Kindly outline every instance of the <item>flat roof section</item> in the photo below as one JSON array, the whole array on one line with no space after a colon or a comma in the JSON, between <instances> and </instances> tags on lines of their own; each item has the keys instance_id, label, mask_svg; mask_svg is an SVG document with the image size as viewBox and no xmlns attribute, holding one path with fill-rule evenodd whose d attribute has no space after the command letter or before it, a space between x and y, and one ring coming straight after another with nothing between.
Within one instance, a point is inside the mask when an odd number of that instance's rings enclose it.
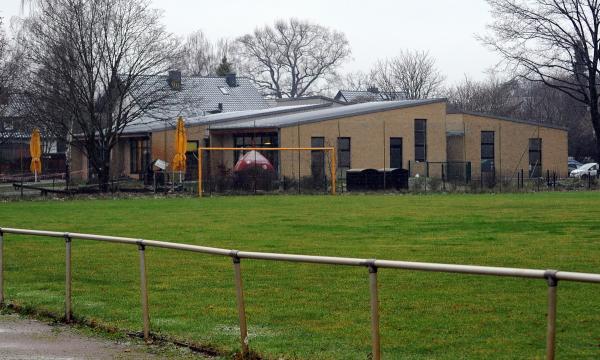
<instances>
[{"instance_id":1,"label":"flat roof section","mask_svg":"<svg viewBox=\"0 0 600 360\"><path fill-rule=\"evenodd\" d=\"M186 127L217 124L225 122L246 120L251 119L260 119L272 116L297 112L301 112L326 108L331 106L331 104L308 104L306 105L284 106L265 109L240 111L212 114L203 116L184 118ZM129 124L122 134L141 133L147 133L156 131L169 130L175 129L177 114L161 119L153 117L143 117Z\"/></svg>"},{"instance_id":2,"label":"flat roof section","mask_svg":"<svg viewBox=\"0 0 600 360\"><path fill-rule=\"evenodd\" d=\"M509 117L493 115L482 113L463 111L449 111L448 114L467 115L488 118L497 120L513 122L523 124L537 126L559 130L568 131L567 127L557 125L538 122L527 120L518 119Z\"/></svg>"},{"instance_id":3,"label":"flat roof section","mask_svg":"<svg viewBox=\"0 0 600 360\"><path fill-rule=\"evenodd\" d=\"M221 123L211 127L211 129L219 130L240 129L246 129L255 127L262 128L278 128L294 126L301 124L305 124L361 115L380 112L446 102L446 99L438 99L392 101L363 103L359 104L301 112L294 113L280 116L275 116L263 119L248 121L238 121L225 123Z\"/></svg>"}]
</instances>

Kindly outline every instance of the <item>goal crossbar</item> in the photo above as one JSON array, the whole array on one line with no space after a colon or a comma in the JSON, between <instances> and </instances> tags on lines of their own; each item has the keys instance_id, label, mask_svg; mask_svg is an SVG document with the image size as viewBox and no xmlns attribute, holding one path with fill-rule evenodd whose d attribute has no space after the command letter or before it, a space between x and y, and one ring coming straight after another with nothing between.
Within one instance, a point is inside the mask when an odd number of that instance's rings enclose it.
<instances>
[{"instance_id":1,"label":"goal crossbar","mask_svg":"<svg viewBox=\"0 0 600 360\"><path fill-rule=\"evenodd\" d=\"M337 175L335 147L198 147L198 193L201 198L203 194L202 176L203 158L203 151L322 151L329 152L331 160L330 169L332 182L331 191L332 196L336 194L336 173Z\"/></svg>"}]
</instances>

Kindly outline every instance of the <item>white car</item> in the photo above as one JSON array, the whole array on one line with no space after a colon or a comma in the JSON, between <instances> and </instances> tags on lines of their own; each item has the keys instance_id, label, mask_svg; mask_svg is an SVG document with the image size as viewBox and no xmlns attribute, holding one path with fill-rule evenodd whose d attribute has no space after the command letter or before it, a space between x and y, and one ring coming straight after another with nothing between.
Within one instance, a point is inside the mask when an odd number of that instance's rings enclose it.
<instances>
[{"instance_id":1,"label":"white car","mask_svg":"<svg viewBox=\"0 0 600 360\"><path fill-rule=\"evenodd\" d=\"M571 170L570 176L573 177L578 178L597 177L598 175L598 170L599 166L598 163L587 163L572 171Z\"/></svg>"}]
</instances>

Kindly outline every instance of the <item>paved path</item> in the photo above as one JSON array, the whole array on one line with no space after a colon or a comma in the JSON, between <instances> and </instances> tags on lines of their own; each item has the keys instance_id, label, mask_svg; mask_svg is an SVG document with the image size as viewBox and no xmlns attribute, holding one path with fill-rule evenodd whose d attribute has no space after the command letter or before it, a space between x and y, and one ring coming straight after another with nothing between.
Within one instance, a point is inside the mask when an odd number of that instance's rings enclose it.
<instances>
[{"instance_id":1,"label":"paved path","mask_svg":"<svg viewBox=\"0 0 600 360\"><path fill-rule=\"evenodd\" d=\"M24 319L16 315L0 315L0 359L39 359L43 360L66 359L158 359L163 357L145 352L142 345L127 343L119 343L101 338L89 337L79 334L76 330L64 325L48 325L40 321Z\"/></svg>"}]
</instances>

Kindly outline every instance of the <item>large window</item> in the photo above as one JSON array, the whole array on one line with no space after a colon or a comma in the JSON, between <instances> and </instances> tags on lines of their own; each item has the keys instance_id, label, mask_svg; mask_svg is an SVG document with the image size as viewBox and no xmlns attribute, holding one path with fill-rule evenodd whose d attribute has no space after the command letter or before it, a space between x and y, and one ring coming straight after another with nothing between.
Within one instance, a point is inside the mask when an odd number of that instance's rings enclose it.
<instances>
[{"instance_id":1,"label":"large window","mask_svg":"<svg viewBox=\"0 0 600 360\"><path fill-rule=\"evenodd\" d=\"M481 131L481 172L494 172L495 168L495 135L494 131Z\"/></svg>"},{"instance_id":2,"label":"large window","mask_svg":"<svg viewBox=\"0 0 600 360\"><path fill-rule=\"evenodd\" d=\"M414 122L414 127L415 149L415 161L419 162L423 162L427 160L427 124L426 120L422 119L416 119Z\"/></svg>"},{"instance_id":3,"label":"large window","mask_svg":"<svg viewBox=\"0 0 600 360\"><path fill-rule=\"evenodd\" d=\"M403 145L402 138L396 137L390 137L390 168L403 168L403 151L402 147Z\"/></svg>"},{"instance_id":4,"label":"large window","mask_svg":"<svg viewBox=\"0 0 600 360\"><path fill-rule=\"evenodd\" d=\"M323 179L325 172L325 157L324 151L314 150L311 153L311 170L312 174L315 179ZM324 137L311 137L311 147L316 148L320 148L324 147L325 143Z\"/></svg>"},{"instance_id":5,"label":"large window","mask_svg":"<svg viewBox=\"0 0 600 360\"><path fill-rule=\"evenodd\" d=\"M337 141L338 143L338 168L343 169L350 169L351 165L351 137L339 137Z\"/></svg>"},{"instance_id":6,"label":"large window","mask_svg":"<svg viewBox=\"0 0 600 360\"><path fill-rule=\"evenodd\" d=\"M537 178L541 177L542 171L542 139L538 138L529 139L529 178Z\"/></svg>"},{"instance_id":7,"label":"large window","mask_svg":"<svg viewBox=\"0 0 600 360\"><path fill-rule=\"evenodd\" d=\"M150 158L149 139L130 139L130 173L135 174L140 174L146 171L148 166L150 162Z\"/></svg>"},{"instance_id":8,"label":"large window","mask_svg":"<svg viewBox=\"0 0 600 360\"><path fill-rule=\"evenodd\" d=\"M278 147L278 138L276 133L247 133L245 134L238 134L233 137L234 141L234 147L239 148L248 148L252 147L261 148L265 148ZM276 169L277 167L277 151L265 151L260 153L267 158ZM242 152L237 149L234 153L234 165L239 159L242 155Z\"/></svg>"}]
</instances>

